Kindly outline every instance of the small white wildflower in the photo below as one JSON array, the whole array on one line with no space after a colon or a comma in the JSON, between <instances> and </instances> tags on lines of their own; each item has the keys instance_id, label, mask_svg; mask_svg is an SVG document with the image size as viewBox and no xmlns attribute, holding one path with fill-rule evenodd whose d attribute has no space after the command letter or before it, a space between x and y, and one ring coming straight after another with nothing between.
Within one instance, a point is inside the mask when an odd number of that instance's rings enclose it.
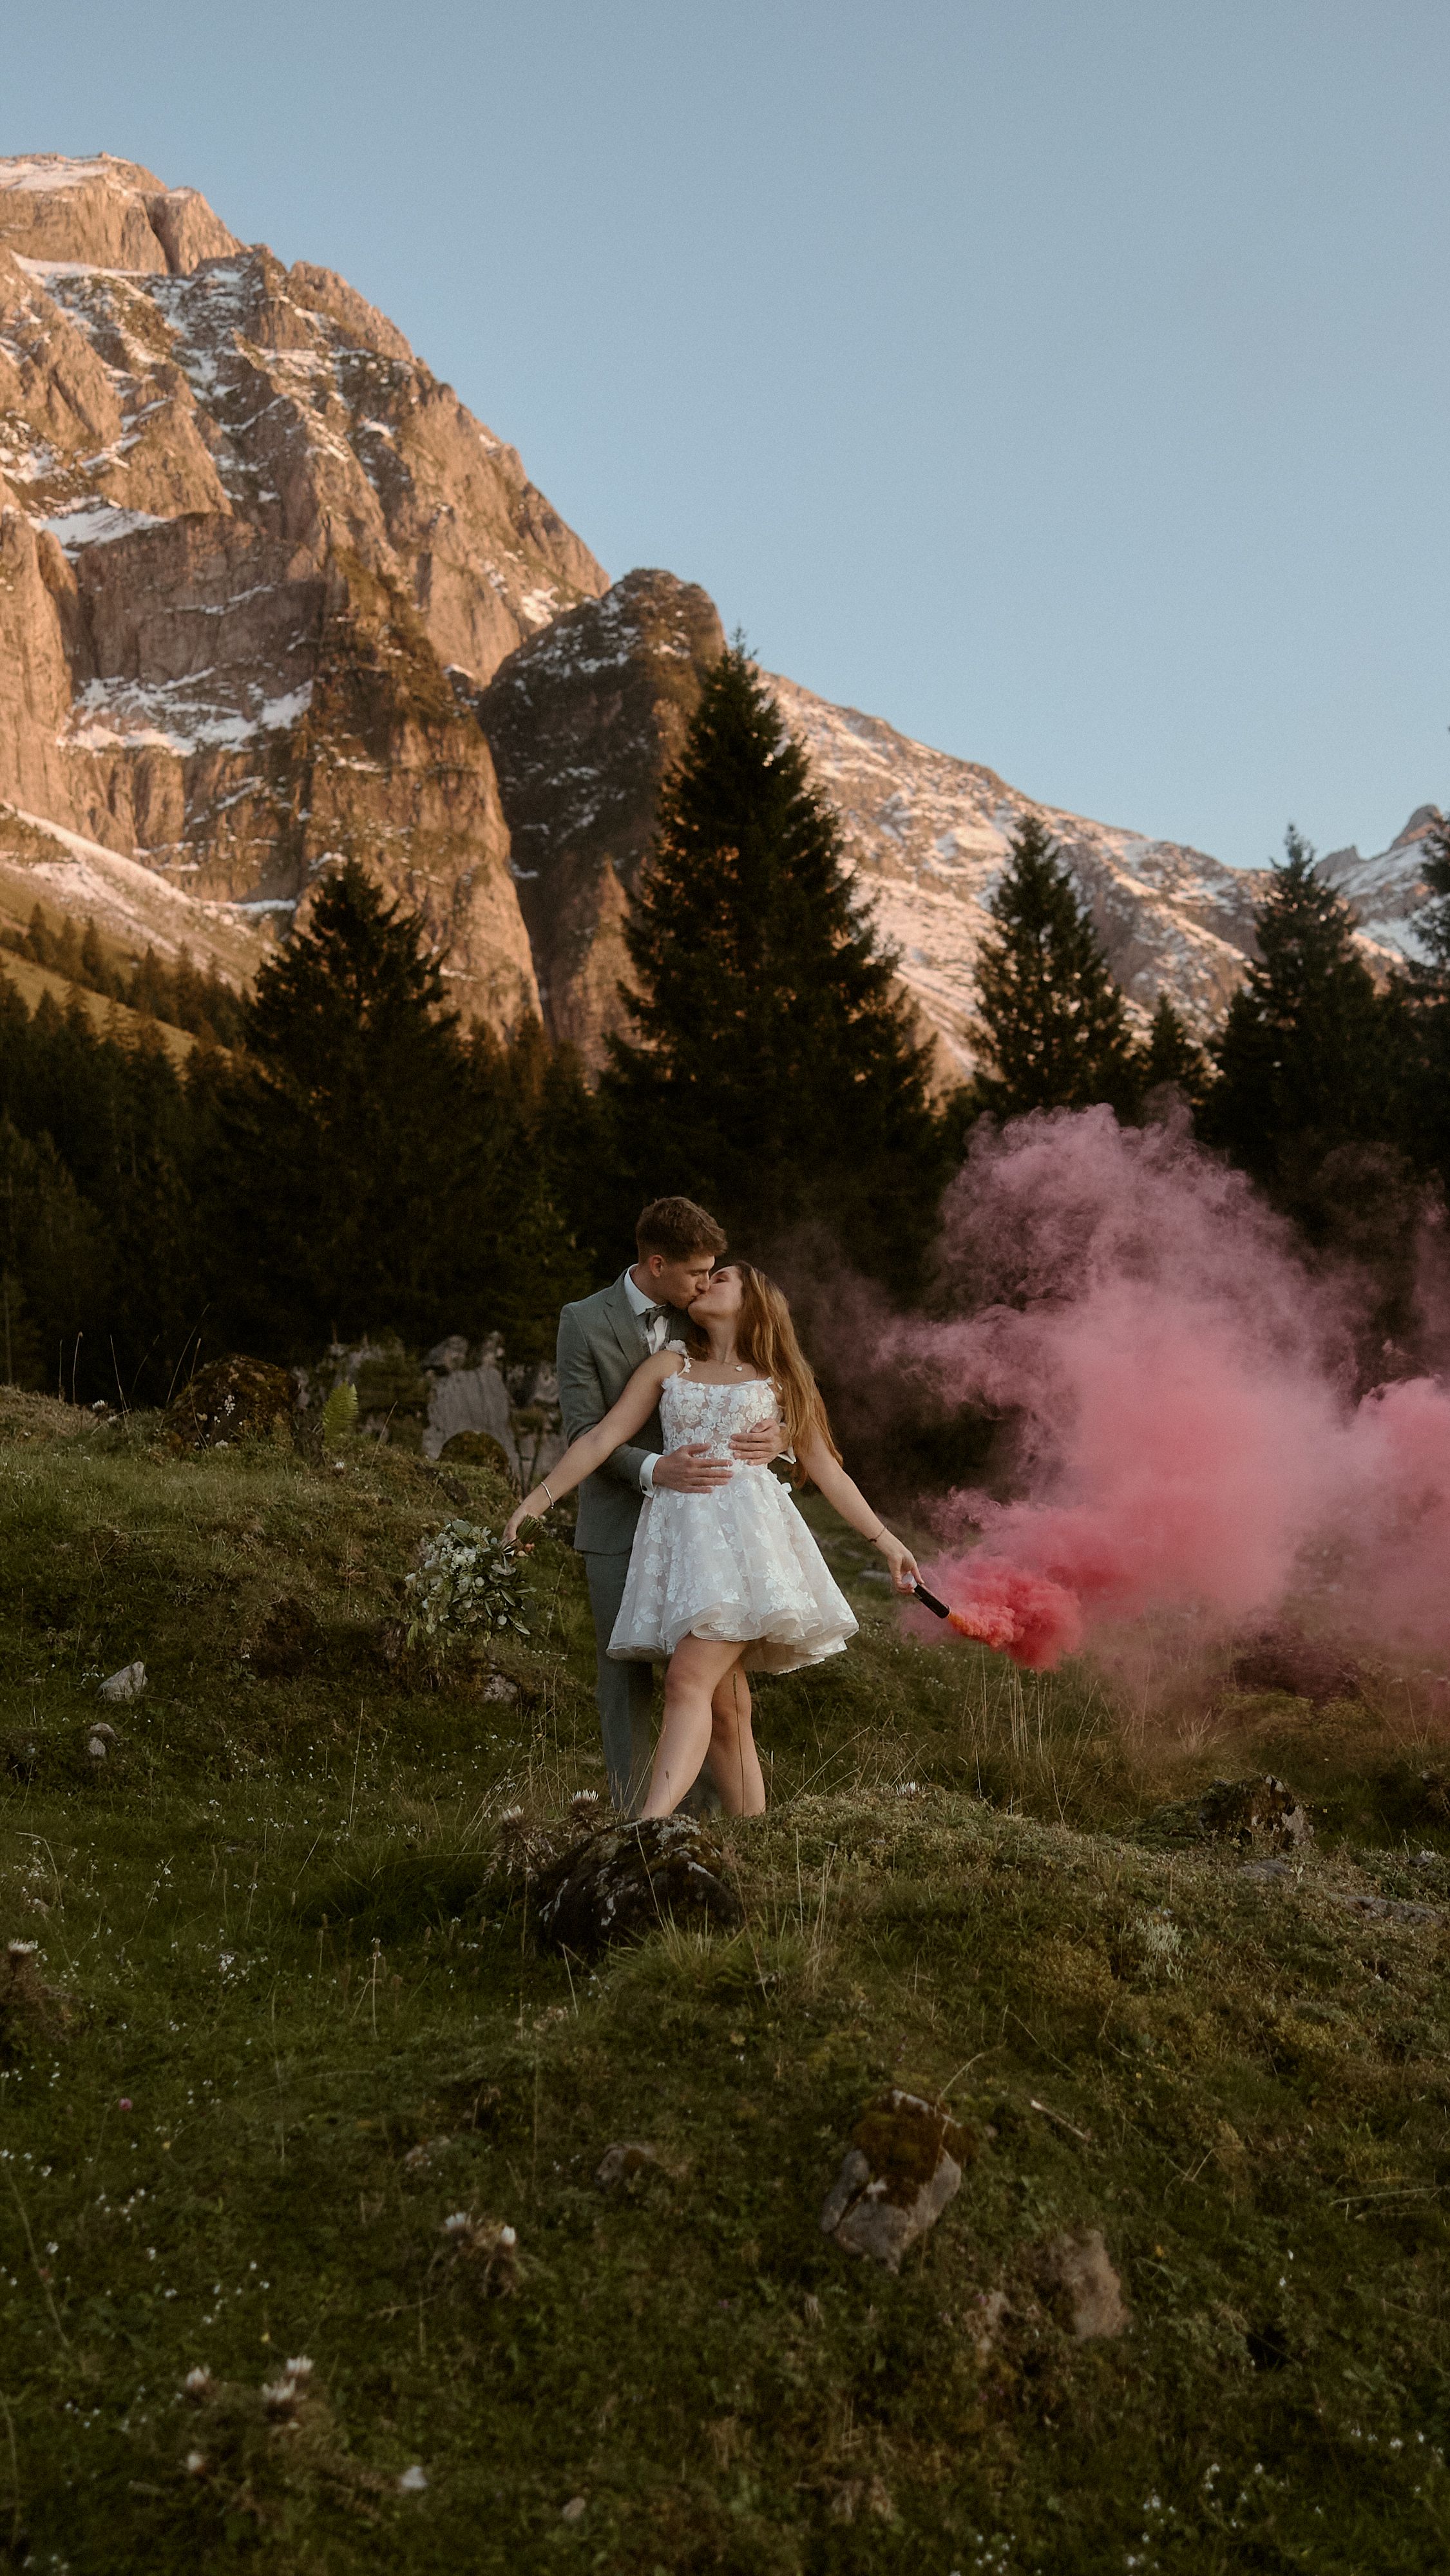
<instances>
[{"instance_id":1,"label":"small white wildflower","mask_svg":"<svg viewBox=\"0 0 1450 2576\"><path fill-rule=\"evenodd\" d=\"M427 2489L429 2482L427 2474L421 2464L414 2463L399 2476L398 2484L400 2491L406 2493L420 2493Z\"/></svg>"},{"instance_id":2,"label":"small white wildflower","mask_svg":"<svg viewBox=\"0 0 1450 2576\"><path fill-rule=\"evenodd\" d=\"M11 1939L8 1944L8 1956L12 1963L37 1954L39 1944L33 1941L17 1940Z\"/></svg>"},{"instance_id":3,"label":"small white wildflower","mask_svg":"<svg viewBox=\"0 0 1450 2576\"><path fill-rule=\"evenodd\" d=\"M499 2231L499 2243L507 2248L515 2245L517 2241L516 2231L512 2225L505 2224Z\"/></svg>"},{"instance_id":4,"label":"small white wildflower","mask_svg":"<svg viewBox=\"0 0 1450 2576\"><path fill-rule=\"evenodd\" d=\"M466 2212L455 2212L446 2216L442 2223L441 2232L447 2235L458 2235L469 2229L473 2223L471 2214Z\"/></svg>"},{"instance_id":5,"label":"small white wildflower","mask_svg":"<svg viewBox=\"0 0 1450 2576\"><path fill-rule=\"evenodd\" d=\"M213 2385L212 2377L208 2369L203 2366L195 2366L187 2373L183 2383L183 2388L188 2395L200 2399L210 2392Z\"/></svg>"},{"instance_id":6,"label":"small white wildflower","mask_svg":"<svg viewBox=\"0 0 1450 2576\"><path fill-rule=\"evenodd\" d=\"M286 2374L294 2380L304 2381L312 2376L314 2365L310 2357L304 2355L288 2359L284 2365Z\"/></svg>"},{"instance_id":7,"label":"small white wildflower","mask_svg":"<svg viewBox=\"0 0 1450 2576\"><path fill-rule=\"evenodd\" d=\"M187 2454L185 2463L186 2473L199 2478L206 2473L207 2463L205 2456L200 2450L192 2449Z\"/></svg>"}]
</instances>

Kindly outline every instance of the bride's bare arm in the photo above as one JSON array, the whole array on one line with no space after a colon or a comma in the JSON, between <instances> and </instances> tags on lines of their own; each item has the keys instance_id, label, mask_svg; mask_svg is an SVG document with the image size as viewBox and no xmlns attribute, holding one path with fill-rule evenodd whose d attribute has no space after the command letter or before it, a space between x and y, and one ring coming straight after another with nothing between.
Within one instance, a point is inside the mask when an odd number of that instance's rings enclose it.
<instances>
[{"instance_id":1,"label":"bride's bare arm","mask_svg":"<svg viewBox=\"0 0 1450 2576\"><path fill-rule=\"evenodd\" d=\"M887 1561L896 1590L909 1594L915 1589L919 1571L912 1553L886 1526L821 1438L815 1436L800 1449L801 1463L828 1503L853 1529L876 1544Z\"/></svg>"},{"instance_id":2,"label":"bride's bare arm","mask_svg":"<svg viewBox=\"0 0 1450 2576\"><path fill-rule=\"evenodd\" d=\"M539 1485L527 1493L509 1520L504 1533L505 1543L513 1543L524 1520L538 1517L607 1461L615 1449L641 1429L657 1406L663 1381L677 1372L680 1363L676 1355L667 1351L651 1356L637 1368L618 1400L599 1422L570 1445Z\"/></svg>"}]
</instances>

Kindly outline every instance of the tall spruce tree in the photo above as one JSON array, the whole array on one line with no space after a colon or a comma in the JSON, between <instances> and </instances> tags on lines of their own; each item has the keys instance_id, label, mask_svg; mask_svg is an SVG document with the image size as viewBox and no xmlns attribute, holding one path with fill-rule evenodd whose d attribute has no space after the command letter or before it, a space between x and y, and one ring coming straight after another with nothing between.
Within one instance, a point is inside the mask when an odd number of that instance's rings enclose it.
<instances>
[{"instance_id":1,"label":"tall spruce tree","mask_svg":"<svg viewBox=\"0 0 1450 2576\"><path fill-rule=\"evenodd\" d=\"M1097 935L1046 829L1036 817L1025 816L1015 831L1008 864L987 907L997 928L982 945L977 965L979 1036L986 1064L974 1087L979 1105L1002 1118L1058 1107L1078 1108L1104 1101L1125 1115L1135 1104L1142 1077L1124 1006Z\"/></svg>"},{"instance_id":2,"label":"tall spruce tree","mask_svg":"<svg viewBox=\"0 0 1450 2576\"><path fill-rule=\"evenodd\" d=\"M347 1338L391 1328L414 1344L446 1330L487 1328L491 1262L500 1231L495 1185L501 1145L445 996L439 965L421 951L419 919L350 862L323 883L307 926L260 973L245 1018L246 1057L218 1098L216 1297L228 1334L281 1356L306 1356L336 1332Z\"/></svg>"},{"instance_id":3,"label":"tall spruce tree","mask_svg":"<svg viewBox=\"0 0 1450 2576\"><path fill-rule=\"evenodd\" d=\"M1209 1064L1203 1049L1194 1041L1184 1021L1165 992L1159 998L1141 1065L1141 1083L1145 1096L1170 1085L1193 1106L1199 1106L1206 1090L1209 1077Z\"/></svg>"},{"instance_id":4,"label":"tall spruce tree","mask_svg":"<svg viewBox=\"0 0 1450 2576\"><path fill-rule=\"evenodd\" d=\"M1355 941L1354 911L1315 873L1313 848L1290 826L1270 891L1255 915L1259 952L1232 1001L1214 1053L1217 1073L1204 1109L1204 1133L1291 1208L1308 1215L1326 1158L1345 1146L1390 1143L1400 1128L1393 1001L1380 995Z\"/></svg>"},{"instance_id":5,"label":"tall spruce tree","mask_svg":"<svg viewBox=\"0 0 1450 2576\"><path fill-rule=\"evenodd\" d=\"M1418 1167L1435 1172L1450 1193L1450 821L1440 817L1426 836L1423 876L1428 898L1414 916L1414 929L1428 956L1409 967L1404 997L1412 1027L1412 1094L1409 1106L1407 1148Z\"/></svg>"},{"instance_id":6,"label":"tall spruce tree","mask_svg":"<svg viewBox=\"0 0 1450 2576\"><path fill-rule=\"evenodd\" d=\"M894 961L853 892L836 815L812 783L806 756L738 640L710 672L679 763L662 791L657 837L636 892L624 932L634 980L624 997L637 1035L615 1039L602 1091L630 1215L640 1196L683 1190L710 1206L744 1248L778 1245L807 1222L825 1226L859 1266L905 1288L916 1277L944 1173L940 1131L928 1101L927 1061L894 985Z\"/></svg>"}]
</instances>

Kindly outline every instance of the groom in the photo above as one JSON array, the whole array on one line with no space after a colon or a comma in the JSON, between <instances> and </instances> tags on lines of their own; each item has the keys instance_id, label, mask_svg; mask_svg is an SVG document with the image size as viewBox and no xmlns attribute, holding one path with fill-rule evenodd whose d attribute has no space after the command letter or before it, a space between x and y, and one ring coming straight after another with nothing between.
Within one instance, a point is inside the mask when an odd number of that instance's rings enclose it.
<instances>
[{"instance_id":1,"label":"groom","mask_svg":"<svg viewBox=\"0 0 1450 2576\"><path fill-rule=\"evenodd\" d=\"M619 1813L635 1814L647 1789L652 1757L652 1666L642 1662L610 1662L606 1650L619 1612L635 1531L644 1498L653 1489L705 1493L728 1481L733 1470L698 1443L663 1454L663 1430L657 1409L632 1445L623 1445L581 1486L575 1545L584 1555L597 1645L597 1696L610 1794ZM702 1291L727 1240L722 1230L703 1208L685 1197L666 1197L645 1208L637 1222L637 1262L609 1287L562 1309L557 1356L560 1401L566 1437L572 1442L602 1419L644 1358L685 1336L688 1304ZM730 1443L741 1462L767 1463L784 1445L779 1423L759 1426Z\"/></svg>"}]
</instances>

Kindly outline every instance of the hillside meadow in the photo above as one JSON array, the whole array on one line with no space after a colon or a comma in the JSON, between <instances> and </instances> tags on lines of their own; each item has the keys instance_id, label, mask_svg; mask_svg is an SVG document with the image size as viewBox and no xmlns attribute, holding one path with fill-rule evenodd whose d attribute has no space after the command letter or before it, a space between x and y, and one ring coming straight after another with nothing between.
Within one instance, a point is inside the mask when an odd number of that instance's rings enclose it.
<instances>
[{"instance_id":1,"label":"hillside meadow","mask_svg":"<svg viewBox=\"0 0 1450 2576\"><path fill-rule=\"evenodd\" d=\"M671 1926L590 1966L535 1946L522 1879L501 1862L500 1817L558 1825L576 1791L601 1788L584 1589L566 1544L545 1536L528 1566L530 1632L432 1675L401 1646L398 1589L422 1539L459 1511L498 1526L502 1489L369 1443L174 1454L153 1417L113 1423L7 1391L0 1420L0 2563L46 2570L602 2570L618 2576L806 2576L806 2571L1403 2571L1442 2565L1448 2516L1445 2186L1450 2183L1450 1827L1436 1749L1401 1680L1328 1705L1219 1687L1157 1721L1084 1665L1036 1681L982 1654L903 1637L863 1550L823 1533L866 1626L850 1658L760 1694L772 1813L720 1831L745 1927L713 1938ZM818 2215L860 2111L888 2083L946 2102L969 2136L964 2186L895 2279L823 2238ZM1310 1805L1317 1838L1279 1873L1195 1831L1195 1793L1213 1779L1282 1772ZM1132 2323L1119 2338L1078 2340L1044 2283L1042 2247L1072 2229L1101 2229ZM655 2150L626 2189L600 2189L604 2150L630 2140ZM140 1657L145 1696L103 1707L99 1679Z\"/></svg>"}]
</instances>

